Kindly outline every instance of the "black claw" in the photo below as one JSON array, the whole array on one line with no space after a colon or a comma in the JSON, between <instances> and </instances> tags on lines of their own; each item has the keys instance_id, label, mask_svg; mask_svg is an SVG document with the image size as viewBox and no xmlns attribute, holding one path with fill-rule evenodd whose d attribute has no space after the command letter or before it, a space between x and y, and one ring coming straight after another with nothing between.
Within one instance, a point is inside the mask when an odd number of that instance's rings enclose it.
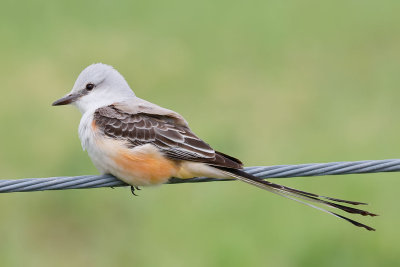
<instances>
[{"instance_id":1,"label":"black claw","mask_svg":"<svg viewBox=\"0 0 400 267\"><path fill-rule=\"evenodd\" d=\"M142 189L138 187L140 186L135 186L136 191L137 190L141 190Z\"/></svg>"},{"instance_id":2,"label":"black claw","mask_svg":"<svg viewBox=\"0 0 400 267\"><path fill-rule=\"evenodd\" d=\"M131 191L132 195L137 196L139 196L135 194L135 189L137 189L137 187L131 186ZM138 190L140 190L139 188Z\"/></svg>"}]
</instances>

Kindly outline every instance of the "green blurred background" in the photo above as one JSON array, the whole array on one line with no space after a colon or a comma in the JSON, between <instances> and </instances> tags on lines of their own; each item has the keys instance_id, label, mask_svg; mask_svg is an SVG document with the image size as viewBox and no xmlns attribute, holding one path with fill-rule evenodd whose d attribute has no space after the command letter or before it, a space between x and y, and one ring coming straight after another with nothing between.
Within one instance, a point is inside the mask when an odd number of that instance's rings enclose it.
<instances>
[{"instance_id":1,"label":"green blurred background","mask_svg":"<svg viewBox=\"0 0 400 267\"><path fill-rule=\"evenodd\" d=\"M113 65L123 74L138 96L184 114L195 132L217 149L242 159L247 166L399 158L400 40L400 1L182 1L1 1L0 5L0 126L0 170L2 179L92 174L97 173L86 153L82 151L77 134L80 113L71 107L51 107L52 102L68 92L82 69L92 63L101 62ZM369 232L317 211L238 182L161 186L140 191L140 197L132 197L128 188L0 194L0 266L337 266L400 266L399 200L400 174L392 173L273 180L301 189L331 196L371 203L369 209L382 215L376 218L356 218L376 228L378 232Z\"/></svg>"}]
</instances>

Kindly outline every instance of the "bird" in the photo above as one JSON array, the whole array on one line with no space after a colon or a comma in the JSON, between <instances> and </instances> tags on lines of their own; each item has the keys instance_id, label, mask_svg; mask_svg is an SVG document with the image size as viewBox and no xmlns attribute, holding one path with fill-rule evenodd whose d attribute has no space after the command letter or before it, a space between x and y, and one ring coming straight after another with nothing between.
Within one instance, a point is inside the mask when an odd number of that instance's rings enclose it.
<instances>
[{"instance_id":1,"label":"bird","mask_svg":"<svg viewBox=\"0 0 400 267\"><path fill-rule=\"evenodd\" d=\"M244 171L242 162L236 158L215 150L207 143L194 134L184 117L172 110L167 109L137 97L123 76L112 66L101 63L95 63L85 68L79 75L70 93L51 104L55 106L72 104L78 108L82 114L78 132L83 150L86 150L93 163L101 174L110 174L131 186L132 193L141 186L148 186L164 184L171 178L187 179L197 177L205 177L229 179L236 179L278 195L291 199L344 220L354 225L372 231L376 229L322 207L323 206L353 214L357 214L365 216L378 216L373 213L353 207L355 205L367 205L362 202L344 200L320 195L299 190L258 178Z\"/></svg>"}]
</instances>

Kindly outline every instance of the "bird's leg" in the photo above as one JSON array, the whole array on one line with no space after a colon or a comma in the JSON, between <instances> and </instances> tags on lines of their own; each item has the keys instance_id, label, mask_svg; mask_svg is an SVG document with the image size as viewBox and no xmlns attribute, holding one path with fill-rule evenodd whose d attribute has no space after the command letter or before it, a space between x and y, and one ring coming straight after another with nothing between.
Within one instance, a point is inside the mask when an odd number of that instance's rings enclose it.
<instances>
[{"instance_id":1,"label":"bird's leg","mask_svg":"<svg viewBox=\"0 0 400 267\"><path fill-rule=\"evenodd\" d=\"M141 190L142 189L138 187L140 186L135 186L136 191L137 190Z\"/></svg>"},{"instance_id":2,"label":"bird's leg","mask_svg":"<svg viewBox=\"0 0 400 267\"><path fill-rule=\"evenodd\" d=\"M137 187L139 186L133 186L129 187L131 188L131 192L134 196L138 196L139 195L135 194L135 190L139 190L141 189Z\"/></svg>"}]
</instances>

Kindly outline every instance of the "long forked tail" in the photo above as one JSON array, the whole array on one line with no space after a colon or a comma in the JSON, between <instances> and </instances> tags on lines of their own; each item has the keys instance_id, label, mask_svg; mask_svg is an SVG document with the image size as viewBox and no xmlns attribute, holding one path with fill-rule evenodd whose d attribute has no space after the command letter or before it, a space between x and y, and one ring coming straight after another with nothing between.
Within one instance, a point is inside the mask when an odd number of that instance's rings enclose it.
<instances>
[{"instance_id":1,"label":"long forked tail","mask_svg":"<svg viewBox=\"0 0 400 267\"><path fill-rule=\"evenodd\" d=\"M362 227L370 231L375 231L375 229L346 217L309 203L312 202L338 209L349 213L358 214L365 216L377 216L377 215L364 210L359 209L343 205L337 203L344 203L352 205L366 205L366 203L343 200L335 198L327 197L294 189L292 188L273 183L259 178L240 170L221 167L215 167L217 168L226 174L234 178L268 191L301 203L347 221L358 227Z\"/></svg>"}]
</instances>

